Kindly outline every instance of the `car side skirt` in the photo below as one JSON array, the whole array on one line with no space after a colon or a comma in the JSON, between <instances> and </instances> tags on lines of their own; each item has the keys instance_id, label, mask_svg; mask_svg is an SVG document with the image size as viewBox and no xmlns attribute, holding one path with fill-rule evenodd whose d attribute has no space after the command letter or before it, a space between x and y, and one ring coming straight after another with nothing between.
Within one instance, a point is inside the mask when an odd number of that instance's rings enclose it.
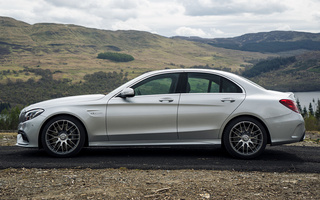
<instances>
[{"instance_id":1,"label":"car side skirt","mask_svg":"<svg viewBox=\"0 0 320 200\"><path fill-rule=\"evenodd\" d=\"M172 146L195 145L214 145L221 146L221 139L214 139L210 140L176 140L174 141L170 140L166 140L158 141L160 140L154 141L147 140L133 141L113 141L93 142L89 143L89 146L93 147L94 146L103 146L107 147L112 146Z\"/></svg>"}]
</instances>

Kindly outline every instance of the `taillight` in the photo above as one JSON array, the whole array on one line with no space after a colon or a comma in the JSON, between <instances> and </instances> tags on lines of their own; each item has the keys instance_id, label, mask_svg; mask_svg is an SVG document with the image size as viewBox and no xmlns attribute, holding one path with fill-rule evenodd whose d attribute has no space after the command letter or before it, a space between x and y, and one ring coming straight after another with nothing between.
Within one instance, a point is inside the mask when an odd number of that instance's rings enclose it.
<instances>
[{"instance_id":1,"label":"taillight","mask_svg":"<svg viewBox=\"0 0 320 200\"><path fill-rule=\"evenodd\" d=\"M288 99L281 99L279 102L291 110L295 112L300 113L296 103L295 101Z\"/></svg>"}]
</instances>

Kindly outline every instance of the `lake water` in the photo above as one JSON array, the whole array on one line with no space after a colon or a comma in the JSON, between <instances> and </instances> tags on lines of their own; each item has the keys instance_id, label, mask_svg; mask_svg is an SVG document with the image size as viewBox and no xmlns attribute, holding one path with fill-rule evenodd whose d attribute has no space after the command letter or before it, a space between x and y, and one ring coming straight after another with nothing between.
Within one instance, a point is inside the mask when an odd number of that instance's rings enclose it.
<instances>
[{"instance_id":1,"label":"lake water","mask_svg":"<svg viewBox=\"0 0 320 200\"><path fill-rule=\"evenodd\" d=\"M312 104L314 111L316 108L318 99L320 99L320 91L316 91L314 92L296 92L294 93L296 97L299 101L302 109L304 108L304 105L307 109L308 110L310 102ZM313 101L314 99L315 103Z\"/></svg>"}]
</instances>

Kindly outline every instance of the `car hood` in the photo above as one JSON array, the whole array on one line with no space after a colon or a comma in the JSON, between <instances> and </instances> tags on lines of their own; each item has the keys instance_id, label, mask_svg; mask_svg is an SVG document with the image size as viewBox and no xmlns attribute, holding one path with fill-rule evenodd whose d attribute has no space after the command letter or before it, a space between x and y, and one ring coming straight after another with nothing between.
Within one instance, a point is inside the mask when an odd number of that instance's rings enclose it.
<instances>
[{"instance_id":1,"label":"car hood","mask_svg":"<svg viewBox=\"0 0 320 200\"><path fill-rule=\"evenodd\" d=\"M65 105L72 104L72 105L77 104L82 102L86 102L95 101L101 99L105 97L105 95L101 94L96 94L92 95L86 95L74 96L59 98L45 101L30 105L23 110L29 110L39 108L45 109L46 108L53 107L61 105Z\"/></svg>"}]
</instances>

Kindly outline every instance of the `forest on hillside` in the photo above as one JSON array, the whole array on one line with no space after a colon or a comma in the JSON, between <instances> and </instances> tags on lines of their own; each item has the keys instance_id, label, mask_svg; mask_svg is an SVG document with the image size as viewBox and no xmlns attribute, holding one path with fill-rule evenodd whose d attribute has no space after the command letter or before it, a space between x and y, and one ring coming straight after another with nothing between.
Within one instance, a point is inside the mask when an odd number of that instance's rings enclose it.
<instances>
[{"instance_id":1,"label":"forest on hillside","mask_svg":"<svg viewBox=\"0 0 320 200\"><path fill-rule=\"evenodd\" d=\"M242 72L242 76L246 77L267 89L275 90L287 92L301 92L316 91L320 91L320 57L316 57L320 53L315 53L312 58L307 58L308 54L302 56L280 57L273 58L259 61L255 63L252 67L246 67L244 71Z\"/></svg>"},{"instance_id":2,"label":"forest on hillside","mask_svg":"<svg viewBox=\"0 0 320 200\"><path fill-rule=\"evenodd\" d=\"M111 72L107 73L102 71L93 73L94 74L88 74L83 77L83 81L76 83L72 83L72 81L68 79L57 80L53 79L53 73L49 70L45 70L38 67L34 68L25 67L23 71L25 73L33 73L37 76L42 76L38 81L33 78L29 78L26 82L18 79L15 83L8 78L6 84L0 84L1 89L0 92L0 102L5 103L9 103L12 105L18 105L25 106L37 102L54 98L77 95L90 94L96 94L100 93L104 94L109 92L127 81L127 74L125 73ZM17 72L13 72L9 70L4 73L19 73Z\"/></svg>"},{"instance_id":3,"label":"forest on hillside","mask_svg":"<svg viewBox=\"0 0 320 200\"><path fill-rule=\"evenodd\" d=\"M257 76L263 73L270 72L270 71L279 69L282 66L284 66L295 62L296 61L296 57L293 56L291 57L284 58L280 57L276 58L267 60L264 60L257 63L251 68L243 72L242 75L249 78Z\"/></svg>"},{"instance_id":4,"label":"forest on hillside","mask_svg":"<svg viewBox=\"0 0 320 200\"><path fill-rule=\"evenodd\" d=\"M214 43L212 42L207 44L211 44L210 45L223 48L230 49L245 51L256 52L261 52L263 53L268 52L275 53L294 50L298 49L315 50L320 50L320 42L316 41L308 40L302 40L304 41L284 42L276 42L278 41L270 42L262 42L256 43L258 42L249 43L240 45L236 43Z\"/></svg>"}]
</instances>

